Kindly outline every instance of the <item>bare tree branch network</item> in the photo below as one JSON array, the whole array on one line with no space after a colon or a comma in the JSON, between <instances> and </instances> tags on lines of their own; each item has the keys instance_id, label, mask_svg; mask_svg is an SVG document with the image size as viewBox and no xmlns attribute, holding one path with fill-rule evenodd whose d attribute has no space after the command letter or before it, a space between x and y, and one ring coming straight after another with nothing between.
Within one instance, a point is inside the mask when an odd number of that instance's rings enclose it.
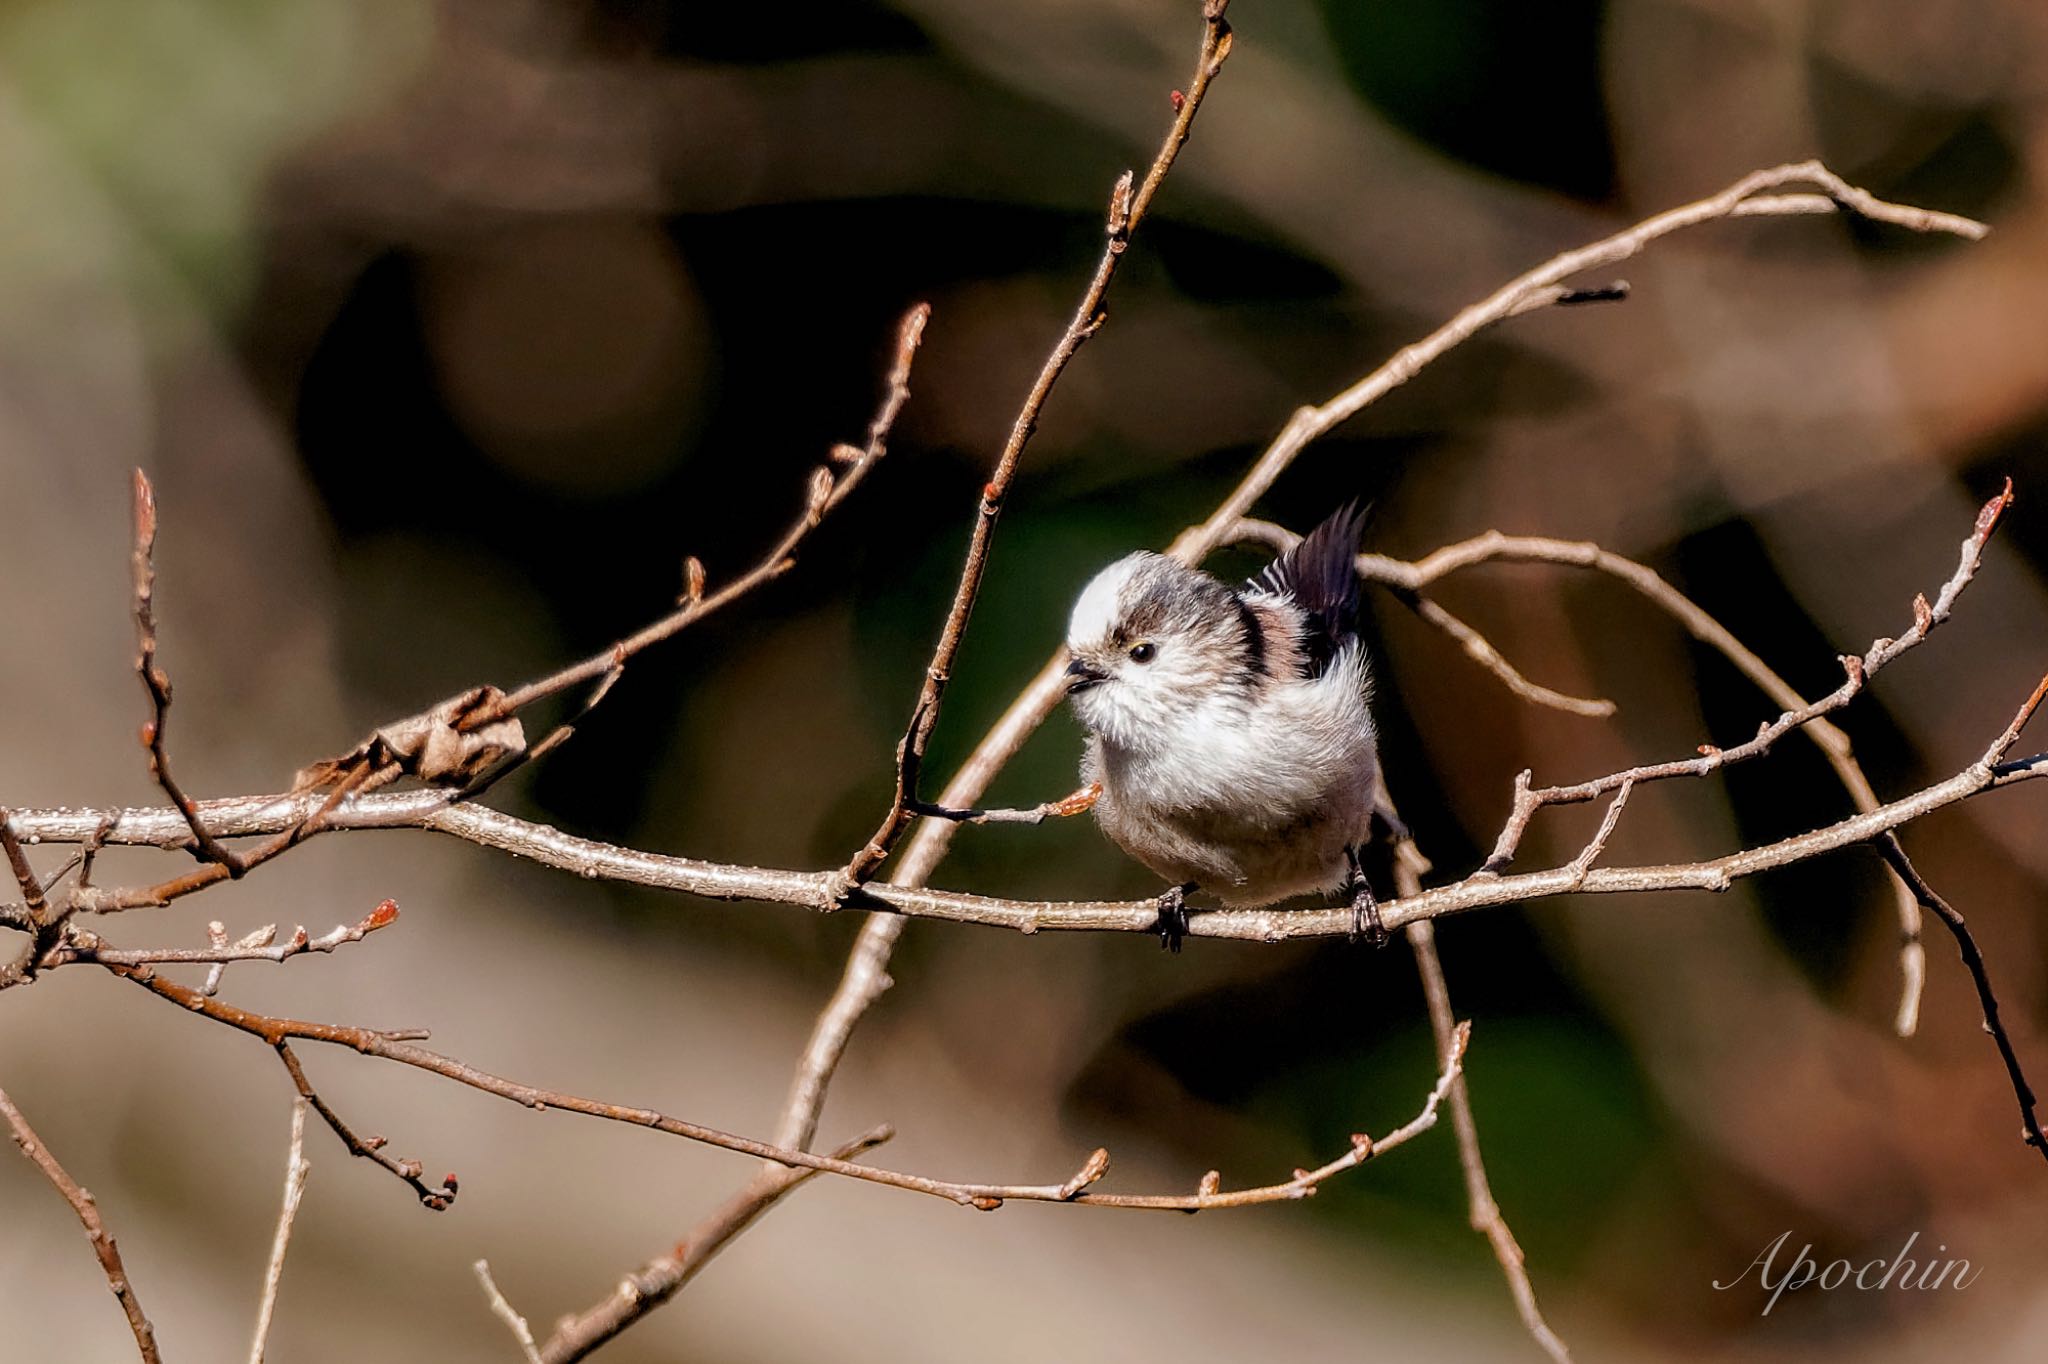
<instances>
[{"instance_id":1,"label":"bare tree branch network","mask_svg":"<svg viewBox=\"0 0 2048 1364\"><path fill-rule=\"evenodd\" d=\"M1370 1105L1384 1135L1360 1132L1323 1164L1232 1189L1213 1170L1192 1189L1116 1189L1103 1147L1037 1176L931 1175L875 1163L888 1126L820 1145L826 1093L863 1017L889 987L892 949L915 918L1036 932L1152 932L1155 900L1032 901L929 886L962 823L1032 823L1082 814L1095 795L1086 789L1017 811L980 807L991 782L1064 697L1064 655L1056 650L937 794L927 798L924 766L949 681L995 558L995 534L1042 415L1081 348L1108 323L1107 294L1229 58L1234 39L1222 0L1208 0L1191 75L1150 166L1114 185L1100 258L1020 405L972 509L970 545L896 751L893 785L873 834L842 863L819 868L731 865L586 839L490 808L480 800L503 776L560 748L642 654L799 567L820 524L846 504L886 455L930 313L923 304L905 312L865 442L834 447L801 489L797 518L748 570L716 587L690 558L672 610L608 647L521 686L477 685L384 725L345 752L311 761L287 791L198 799L173 775L171 678L161 663L156 543L178 527L140 470L133 481L132 607L146 710L141 746L163 804L140 809L20 807L0 811L0 843L20 897L0 905L0 923L23 939L0 969L0 990L73 967L160 999L191 1020L243 1034L275 1054L296 1094L284 1198L259 1302L251 1360L263 1359L306 1178L305 1125L310 1110L352 1156L380 1169L429 1210L447 1210L461 1185L360 1130L320 1093L301 1058L346 1053L411 1068L526 1107L639 1127L751 1157L755 1171L672 1247L622 1275L607 1295L536 1333L478 1260L485 1303L529 1361L581 1360L677 1295L716 1255L811 1178L827 1174L990 1212L1012 1202L1191 1213L1295 1201L1430 1132L1448 1109L1473 1227L1493 1250L1526 1333L1553 1360L1570 1356L1540 1309L1528 1264L1489 1183L1469 1096L1470 1025L1456 1016L1433 936L1437 918L1566 896L1724 890L1739 880L1846 851L1880 855L1889 871L1901 934L1898 1034L1914 1032L1926 970L1920 918L1932 912L1954 936L2020 1111L2027 1143L2048 1155L2034 1101L1975 938L1907 857L1900 831L1935 812L2048 774L2048 753L2026 754L2021 742L2048 681L1983 725L1983 747L1942 781L1883 798L1835 722L1898 657L1927 643L1959 610L2014 499L2009 483L1962 532L1955 563L1923 565L1928 587L1860 651L1841 655L1842 682L1819 698L1803 697L1735 634L1647 566L1590 543L1489 529L1412 561L1361 555L1357 571L1500 682L1505 697L1595 723L1615 714L1614 701L1562 691L1527 677L1486 635L1435 600L1443 579L1491 564L1536 564L1617 579L1728 661L1774 706L1747 741L1552 784L1503 773L1505 814L1484 864L1443 879L1411 841L1395 850L1396 897L1379 905L1384 924L1404 931L1420 972L1436 1054L1436 1082L1392 1112ZM838 985L819 1011L773 1132L753 1138L652 1109L541 1087L424 1047L424 1031L297 1019L224 1000L226 977L323 953L362 963L403 931L392 900L319 934L267 926L231 942L219 922L199 929L167 912L225 881L245 878L312 839L420 829L569 875L698 897L866 916ZM1548 307L1622 301L1627 284L1586 281L1675 235L1732 219L1844 215L1912 233L1978 239L1981 223L1878 199L1812 161L1775 167L1536 266L1322 403L1296 410L1212 511L1165 550L1191 566L1231 543L1291 546L1295 533L1252 512L1306 448L1488 328ZM1793 835L1682 864L1606 865L1607 846L1642 787L1766 760L1795 732L1818 746L1856 812ZM159 1358L152 1330L95 1204L0 1093L15 1142L77 1213L145 1361ZM1349 935L1349 907L1198 911L1189 936L1269 943ZM1546 809L1597 803L1603 817L1579 854L1556 866L1524 866L1523 843ZM156 849L182 860L140 884L95 884L95 859L106 848ZM570 712L535 740L525 733L533 708L564 697ZM55 868L38 870L32 850L75 849ZM205 966L199 986L166 974Z\"/></svg>"}]
</instances>

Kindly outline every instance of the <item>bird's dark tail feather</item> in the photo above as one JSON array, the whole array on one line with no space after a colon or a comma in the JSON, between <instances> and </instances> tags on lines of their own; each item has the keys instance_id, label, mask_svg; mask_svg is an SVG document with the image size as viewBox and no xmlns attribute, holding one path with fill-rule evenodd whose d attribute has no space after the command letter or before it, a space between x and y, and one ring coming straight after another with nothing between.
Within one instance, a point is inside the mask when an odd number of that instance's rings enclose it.
<instances>
[{"instance_id":1,"label":"bird's dark tail feather","mask_svg":"<svg viewBox=\"0 0 2048 1364\"><path fill-rule=\"evenodd\" d=\"M1306 648L1317 674L1343 645L1357 636L1364 588L1354 565L1370 510L1355 500L1339 508L1248 584L1254 589L1291 598L1307 615L1311 626Z\"/></svg>"}]
</instances>

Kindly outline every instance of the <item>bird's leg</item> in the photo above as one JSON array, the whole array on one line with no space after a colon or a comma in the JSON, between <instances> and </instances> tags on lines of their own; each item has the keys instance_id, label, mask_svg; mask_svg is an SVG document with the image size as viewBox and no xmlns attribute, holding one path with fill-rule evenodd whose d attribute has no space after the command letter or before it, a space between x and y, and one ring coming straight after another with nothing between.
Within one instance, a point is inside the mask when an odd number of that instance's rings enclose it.
<instances>
[{"instance_id":1,"label":"bird's leg","mask_svg":"<svg viewBox=\"0 0 2048 1364\"><path fill-rule=\"evenodd\" d=\"M1347 847L1346 855L1351 875L1351 900L1352 922L1348 940L1354 944L1363 936L1374 948L1384 948L1390 940L1390 936L1381 919L1375 896L1364 870L1356 847Z\"/></svg>"},{"instance_id":2,"label":"bird's leg","mask_svg":"<svg viewBox=\"0 0 2048 1364\"><path fill-rule=\"evenodd\" d=\"M1189 918L1185 904L1186 895L1197 888L1196 883L1186 883L1170 887L1157 898L1158 914L1154 929L1160 936L1162 949L1178 954L1189 927Z\"/></svg>"}]
</instances>

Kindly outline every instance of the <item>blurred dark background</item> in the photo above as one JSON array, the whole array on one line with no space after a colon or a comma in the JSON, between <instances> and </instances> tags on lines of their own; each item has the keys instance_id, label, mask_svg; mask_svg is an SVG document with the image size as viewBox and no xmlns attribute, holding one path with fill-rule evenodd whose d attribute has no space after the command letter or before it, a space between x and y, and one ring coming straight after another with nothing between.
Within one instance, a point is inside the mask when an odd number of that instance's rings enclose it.
<instances>
[{"instance_id":1,"label":"blurred dark background","mask_svg":"<svg viewBox=\"0 0 2048 1364\"><path fill-rule=\"evenodd\" d=\"M844 860L887 804L891 752L951 592L979 485L1098 252L1109 185L1151 154L1200 37L1199 5L1166 0L698 5L393 0L131 5L73 0L0 10L0 583L0 795L10 805L148 802L125 615L124 469L148 466L164 503L162 607L185 783L205 794L276 788L298 764L478 680L512 684L601 646L665 609L692 554L719 580L749 565L796 514L809 468L866 429L902 310L934 308L890 457L783 579L639 662L574 743L492 800L583 835L726 861L813 867ZM1811 696L1946 578L1976 506L2011 475L2021 499L1955 622L1881 679L1844 722L1886 799L1971 762L2047 666L2043 427L2048 421L2048 15L2026 0L1238 3L1238 48L1027 458L932 754L949 771L1058 640L1073 593L1102 563L1205 516L1279 426L1529 265L1766 165L1813 156L1878 194L1988 219L1977 246L1821 217L1710 224L1627 265L1628 302L1527 316L1474 341L1304 455L1259 510L1299 529L1353 495L1375 502L1373 548L1407 557L1490 528L1595 541L1653 564ZM1921 1032L1896 1038L1896 921L1875 861L1840 856L1709 896L1563 901L1440 927L1493 1181L1553 1322L1589 1358L2026 1358L2048 1252L2040 1171L1950 945L1934 928ZM1184 1220L1022 1209L975 1221L882 1190L812 1187L613 1353L621 1360L951 1359L1106 1359L1533 1358L1464 1200L1447 1129L1294 1207ZM884 1117L904 1128L891 1163L973 1178L1054 1178L1100 1141L1131 1188L1270 1180L1412 1115L1435 1070L1406 949L1192 945L914 926L827 1115L827 1135ZM835 982L855 921L592 886L414 834L342 840L122 937L198 943L205 915L324 928L395 894L407 926L329 961L230 972L229 990L308 1016L431 1024L447 1050L531 1079L765 1133L809 1017ZM462 1204L437 1220L323 1139L276 1334L278 1358L505 1358L467 1270L483 1254L537 1326L593 1300L747 1177L745 1164L318 1058L365 1125L465 1179ZM287 1099L267 1059L74 972L0 998L3 1081L105 1206L167 1345L180 1358L238 1350L267 1242ZM1481 861L1522 767L1557 782L1746 738L1776 707L1623 587L1561 569L1485 568L1442 592L1533 679L1620 703L1606 723L1529 709L1388 598L1375 601L1379 704L1395 798L1445 876ZM2043 1060L2043 807L2026 787L1926 820L1906 841L1983 939L2023 1058ZM1688 860L1814 828L1851 808L1817 749L1790 741L1765 763L1635 797L1608 860ZM62 1207L24 1167L0 1180L0 1302L40 1359L120 1358L120 1324ZM937 884L1053 897L1144 895L1151 882L1081 821L964 830ZM1912 1232L1984 1268L1965 1293L1760 1295L1714 1291L1784 1230L1822 1259L1888 1255ZM1071 789L1080 737L1061 714L1002 776L992 798L1027 805ZM1571 857L1599 812L1546 815L1525 859Z\"/></svg>"}]
</instances>

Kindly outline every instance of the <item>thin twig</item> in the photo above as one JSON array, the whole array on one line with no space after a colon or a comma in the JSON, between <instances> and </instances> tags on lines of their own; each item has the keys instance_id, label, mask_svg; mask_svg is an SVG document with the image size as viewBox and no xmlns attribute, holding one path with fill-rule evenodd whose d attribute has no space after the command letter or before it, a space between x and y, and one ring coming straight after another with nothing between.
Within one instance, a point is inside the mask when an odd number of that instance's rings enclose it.
<instances>
[{"instance_id":1,"label":"thin twig","mask_svg":"<svg viewBox=\"0 0 2048 1364\"><path fill-rule=\"evenodd\" d=\"M1106 322L1105 299L1132 237L1187 140L1209 87L1230 53L1234 35L1224 13L1229 0L1207 0L1202 45L1190 83L1176 107L1176 117L1145 176L1133 191L1133 176L1127 171L1112 191L1107 217L1107 242L1094 273L1064 333L1047 356L1012 425L1010 435L981 494L967 552L955 594L896 753L896 785L890 808L875 832L850 861L845 871L849 888L866 882L886 859L915 815L923 758L937 722L944 694L986 571L995 526L1048 397L1078 350Z\"/></svg>"},{"instance_id":2,"label":"thin twig","mask_svg":"<svg viewBox=\"0 0 2048 1364\"><path fill-rule=\"evenodd\" d=\"M1557 1364L1570 1364L1568 1349L1543 1318L1528 1276L1522 1251L1491 1192L1465 1078L1461 1075L1448 1092L1452 1124L1467 1194L1470 1225L1487 1239L1504 1274L1524 1328ZM1421 921L1408 925L1404 932L1415 956L1440 1063L1462 1044L1461 1025L1456 1021L1435 942L1433 923ZM1420 893L1420 878L1429 867L1411 839L1403 839L1396 848L1394 874L1397 892L1405 897Z\"/></svg>"},{"instance_id":3,"label":"thin twig","mask_svg":"<svg viewBox=\"0 0 2048 1364\"><path fill-rule=\"evenodd\" d=\"M108 1286L120 1303L144 1364L162 1364L153 1328L140 1303L119 1254L114 1237L107 1231L92 1194L77 1183L46 1147L4 1090L0 1090L0 1117L6 1120L18 1147L39 1169L71 1206L82 1225L105 1274Z\"/></svg>"},{"instance_id":4,"label":"thin twig","mask_svg":"<svg viewBox=\"0 0 2048 1364\"><path fill-rule=\"evenodd\" d=\"M310 1168L303 1155L304 1131L308 1102L304 1097L294 1100L286 1177L281 1211L265 1276L248 1364L263 1364L264 1357L286 1253Z\"/></svg>"},{"instance_id":5,"label":"thin twig","mask_svg":"<svg viewBox=\"0 0 2048 1364\"><path fill-rule=\"evenodd\" d=\"M209 925L209 933L218 940L206 948L163 948L123 949L104 946L94 937L78 938L58 950L58 959L113 965L178 964L212 964L218 967L241 961L283 962L295 956L313 953L331 953L341 946L362 941L366 936L397 921L399 910L395 902L387 899L356 923L340 925L317 938L309 936L303 926L296 927L292 935L281 943L275 941L276 925L266 925L229 944L223 931L214 934L219 925ZM219 972L210 975L208 994L215 992Z\"/></svg>"},{"instance_id":6,"label":"thin twig","mask_svg":"<svg viewBox=\"0 0 2048 1364\"><path fill-rule=\"evenodd\" d=\"M294 1035L279 1028L273 1045L301 1101L311 1105L352 1156L372 1161L408 1186L425 1209L438 1212L447 1210L458 1196L459 1182L455 1173L448 1173L438 1188L425 1183L423 1165L416 1159L391 1157L383 1149L387 1143L382 1136L359 1137L312 1085L286 1037ZM370 1034L389 1044L399 1044L399 1033L386 1032ZM208 1015L225 1022L240 1010ZM140 971L122 972L131 978L150 984ZM159 987L158 992L176 1000L179 996ZM153 984L158 987L169 985L157 978ZM231 1006L219 1005L220 1010L231 1010Z\"/></svg>"},{"instance_id":7,"label":"thin twig","mask_svg":"<svg viewBox=\"0 0 2048 1364\"><path fill-rule=\"evenodd\" d=\"M1092 809L1101 794L1101 784L1096 781L1064 797L1025 809L952 809L919 801L912 804L912 812L923 817L936 818L958 823L1018 823L1036 826L1050 817L1072 817Z\"/></svg>"},{"instance_id":8,"label":"thin twig","mask_svg":"<svg viewBox=\"0 0 2048 1364\"><path fill-rule=\"evenodd\" d=\"M1982 764L1988 767L1996 766L2006 757L2029 722L2048 695L2048 676L2044 676L2033 692L2017 712L2005 730L1986 750L1981 760Z\"/></svg>"},{"instance_id":9,"label":"thin twig","mask_svg":"<svg viewBox=\"0 0 2048 1364\"><path fill-rule=\"evenodd\" d=\"M24 898L20 905L0 906L0 925L18 929L29 937L12 962L0 963L0 990L29 981L38 974L51 951L66 941L72 917L79 907L79 893L90 889L95 862L103 841L103 826L86 837L77 851L45 880L38 878L15 832L11 810L0 809L0 845ZM49 894L74 867L78 875L71 892L56 907L48 903Z\"/></svg>"},{"instance_id":10,"label":"thin twig","mask_svg":"<svg viewBox=\"0 0 2048 1364\"><path fill-rule=\"evenodd\" d=\"M528 1364L542 1364L528 1320L514 1309L499 1288L492 1274L487 1259L474 1262L473 1269L485 1293L492 1312L502 1320L513 1334Z\"/></svg>"},{"instance_id":11,"label":"thin twig","mask_svg":"<svg viewBox=\"0 0 2048 1364\"><path fill-rule=\"evenodd\" d=\"M225 955L237 950L238 944L229 941L225 924L218 920L208 922L206 929L210 951ZM210 997L217 994L229 962L222 960L209 963L209 969L200 988L202 993ZM274 925L267 925L263 931L249 935L248 942L252 948L267 936L274 936ZM73 935L74 941L83 941L83 934Z\"/></svg>"},{"instance_id":12,"label":"thin twig","mask_svg":"<svg viewBox=\"0 0 2048 1364\"><path fill-rule=\"evenodd\" d=\"M1960 955L1973 980L1980 1003L1984 1030L1993 1038L2002 1059L2022 1116L2022 1139L2048 1159L2048 1145L2036 1109L2036 1097L2024 1075L2014 1047L2000 1018L1999 1007L1983 956L1963 917L1931 887L1914 865L1894 832L1887 831L1873 843L1888 864L1911 886L1923 905L1937 916L1955 938ZM2043 692L2037 688L2036 703ZM2044 678L2043 688L2048 688L2048 678Z\"/></svg>"},{"instance_id":13,"label":"thin twig","mask_svg":"<svg viewBox=\"0 0 2048 1364\"><path fill-rule=\"evenodd\" d=\"M1577 877L1583 878L1602 854L1634 789L1634 782L1624 782L1611 801L1594 835L1567 868Z\"/></svg>"},{"instance_id":14,"label":"thin twig","mask_svg":"<svg viewBox=\"0 0 2048 1364\"><path fill-rule=\"evenodd\" d=\"M624 655L615 655L613 666L603 673L569 716L559 721L549 733L536 743L519 749L479 775L452 798L465 801L477 799L499 782L521 768L546 756L573 737L579 725L601 704L624 674L625 660ZM692 577L693 589L700 592L702 586ZM692 557L690 564L696 567L697 561Z\"/></svg>"},{"instance_id":15,"label":"thin twig","mask_svg":"<svg viewBox=\"0 0 2048 1364\"><path fill-rule=\"evenodd\" d=\"M1513 694L1532 703L1588 718L1608 718L1616 712L1615 702L1604 698L1584 698L1568 695L1529 680L1513 667L1482 634L1432 599L1420 594L1396 590L1395 596L1421 619L1457 641L1466 655L1495 674Z\"/></svg>"},{"instance_id":16,"label":"thin twig","mask_svg":"<svg viewBox=\"0 0 2048 1364\"><path fill-rule=\"evenodd\" d=\"M134 547L132 553L134 616L138 645L136 669L150 698L153 716L141 731L153 778L187 820L196 857L221 867L230 878L241 875L242 861L214 838L172 773L165 744L165 734L173 690L167 673L157 663L157 627L154 611L154 549L157 532L157 510L152 484L139 467L133 473Z\"/></svg>"},{"instance_id":17,"label":"thin twig","mask_svg":"<svg viewBox=\"0 0 2048 1364\"><path fill-rule=\"evenodd\" d=\"M96 892L88 896L82 887L70 898L74 907L91 912L147 907L159 908L209 888L226 879L237 878L291 850L326 827L327 816L356 791L387 784L372 767L360 766L348 772L330 791L314 793L317 798L298 807L297 817L261 844L245 852L227 852L225 859L213 859L186 873L149 886L112 893ZM189 824L204 803L178 807Z\"/></svg>"},{"instance_id":18,"label":"thin twig","mask_svg":"<svg viewBox=\"0 0 2048 1364\"><path fill-rule=\"evenodd\" d=\"M930 304L920 303L910 309L899 323L892 367L886 379L883 400L870 424L865 447L837 446L834 461L813 469L803 509L795 523L758 563L714 592L704 593L701 567L691 562L681 603L674 611L577 663L511 690L497 703L466 722L471 728L496 720L583 683L603 679L640 653L794 567L796 551L825 518L842 503L885 455L893 424L909 396L908 383L914 358L930 315Z\"/></svg>"}]
</instances>

